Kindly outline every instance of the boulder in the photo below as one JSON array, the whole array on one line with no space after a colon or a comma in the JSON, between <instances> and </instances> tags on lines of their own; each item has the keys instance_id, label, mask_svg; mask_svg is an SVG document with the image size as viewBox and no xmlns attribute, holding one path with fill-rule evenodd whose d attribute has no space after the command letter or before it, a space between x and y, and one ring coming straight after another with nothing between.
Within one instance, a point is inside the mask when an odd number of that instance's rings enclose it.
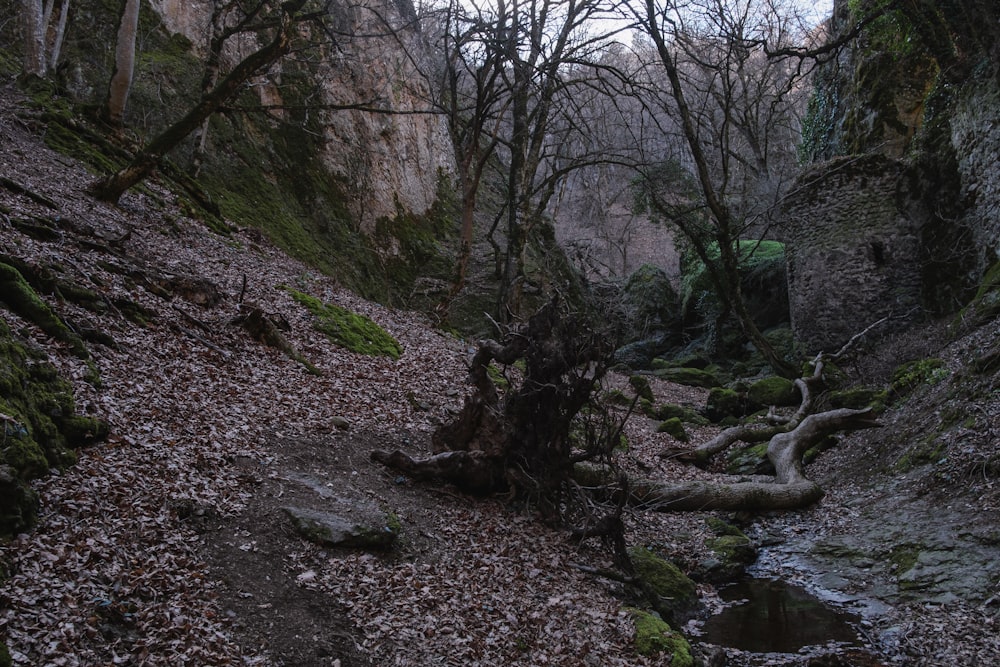
<instances>
[{"instance_id":1,"label":"boulder","mask_svg":"<svg viewBox=\"0 0 1000 667\"><path fill-rule=\"evenodd\" d=\"M631 342L657 334L669 333L678 329L680 325L680 300L667 275L661 268L644 263L627 280L623 289L621 305L630 334L626 340Z\"/></svg>"}]
</instances>

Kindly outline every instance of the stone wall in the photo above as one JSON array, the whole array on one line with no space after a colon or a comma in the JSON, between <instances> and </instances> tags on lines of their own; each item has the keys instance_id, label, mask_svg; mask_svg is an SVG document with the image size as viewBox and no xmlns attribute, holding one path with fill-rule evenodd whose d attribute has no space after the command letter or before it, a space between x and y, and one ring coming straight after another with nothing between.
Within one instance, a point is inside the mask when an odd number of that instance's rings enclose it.
<instances>
[{"instance_id":1,"label":"stone wall","mask_svg":"<svg viewBox=\"0 0 1000 667\"><path fill-rule=\"evenodd\" d=\"M880 318L888 316L914 317L921 303L920 241L918 223L911 215L905 170L901 162L877 155L836 159L810 168L800 178L784 208L790 308L795 339L811 354L821 350L836 350L853 335Z\"/></svg>"}]
</instances>

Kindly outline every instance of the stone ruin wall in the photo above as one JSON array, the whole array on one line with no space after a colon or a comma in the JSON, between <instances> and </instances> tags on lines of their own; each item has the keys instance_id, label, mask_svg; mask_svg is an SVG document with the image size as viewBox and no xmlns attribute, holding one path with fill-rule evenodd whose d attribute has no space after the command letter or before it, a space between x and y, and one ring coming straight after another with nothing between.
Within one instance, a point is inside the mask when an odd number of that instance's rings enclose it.
<instances>
[{"instance_id":1,"label":"stone ruin wall","mask_svg":"<svg viewBox=\"0 0 1000 667\"><path fill-rule=\"evenodd\" d=\"M906 178L901 162L878 155L840 158L815 166L802 175L784 210L791 319L796 339L809 354L822 350L833 351L868 325L886 316L915 317L921 302L920 243L918 225L907 212Z\"/></svg>"}]
</instances>

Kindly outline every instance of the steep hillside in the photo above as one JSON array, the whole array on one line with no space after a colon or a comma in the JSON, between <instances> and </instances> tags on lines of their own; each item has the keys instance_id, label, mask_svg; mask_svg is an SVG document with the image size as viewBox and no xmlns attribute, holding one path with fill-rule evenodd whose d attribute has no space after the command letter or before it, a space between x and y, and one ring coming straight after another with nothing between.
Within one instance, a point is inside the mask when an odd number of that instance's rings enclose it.
<instances>
[{"instance_id":1,"label":"steep hillside","mask_svg":"<svg viewBox=\"0 0 1000 667\"><path fill-rule=\"evenodd\" d=\"M633 616L623 608L620 585L583 573L607 568L607 553L597 540L576 544L500 499L478 500L391 474L367 460L374 447L426 452L431 428L457 410L465 393L465 344L430 328L422 317L368 303L246 230L219 236L182 211L174 194L155 184L125 198L120 209L103 205L82 193L91 176L80 164L41 145L44 128L9 87L0 96L0 163L6 180L0 190L0 254L54 279L40 297L86 342L87 358L8 307L0 315L18 341L47 358L72 385L78 412L105 420L110 430L103 441L77 451L78 462L31 484L40 501L39 525L2 546L5 577L0 586L0 627L13 664L293 664L297 665L466 664L661 665L635 651ZM868 350L854 369L878 385L903 357L941 359L897 376L882 429L851 436L809 469L829 489L826 498L808 512L757 518L744 527L762 549L758 572L797 580L865 614L864 650L762 656L729 649L729 664L846 664L983 665L1000 660L995 625L998 491L996 457L996 290L985 289L951 346L936 348L941 330L914 335L912 344L892 338ZM296 534L289 512L344 505L386 512L386 527L400 534L396 549L383 556L311 543ZM637 513L627 517L630 543L656 546L695 574L716 558L707 519L719 513ZM400 342L402 357L363 355L336 345L315 327L318 321L295 291L368 316ZM626 467L662 479L720 479L657 455L675 439L638 414L627 425ZM703 407L708 392L648 378L656 402ZM252 311L281 326L284 350L266 345L241 325ZM692 443L706 440L717 428L687 424ZM720 606L712 585L698 587L709 608ZM86 288L94 299L82 301L70 285ZM719 659L721 649L702 644L698 650ZM627 388L626 378L614 377L610 387ZM696 638L700 621L685 627Z\"/></svg>"}]
</instances>

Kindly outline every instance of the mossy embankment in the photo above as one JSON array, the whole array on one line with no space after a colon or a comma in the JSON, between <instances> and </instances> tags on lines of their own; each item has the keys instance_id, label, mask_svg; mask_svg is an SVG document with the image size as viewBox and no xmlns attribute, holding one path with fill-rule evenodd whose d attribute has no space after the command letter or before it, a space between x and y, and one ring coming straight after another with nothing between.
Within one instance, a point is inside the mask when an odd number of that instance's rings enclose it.
<instances>
[{"instance_id":1,"label":"mossy embankment","mask_svg":"<svg viewBox=\"0 0 1000 667\"><path fill-rule=\"evenodd\" d=\"M51 469L62 470L76 462L75 449L107 435L107 424L97 419L76 414L72 391L68 382L60 377L45 355L12 330L0 319L0 421L2 425L2 445L0 449L0 536L15 534L30 527L37 517L38 501L27 482L48 474Z\"/></svg>"}]
</instances>

